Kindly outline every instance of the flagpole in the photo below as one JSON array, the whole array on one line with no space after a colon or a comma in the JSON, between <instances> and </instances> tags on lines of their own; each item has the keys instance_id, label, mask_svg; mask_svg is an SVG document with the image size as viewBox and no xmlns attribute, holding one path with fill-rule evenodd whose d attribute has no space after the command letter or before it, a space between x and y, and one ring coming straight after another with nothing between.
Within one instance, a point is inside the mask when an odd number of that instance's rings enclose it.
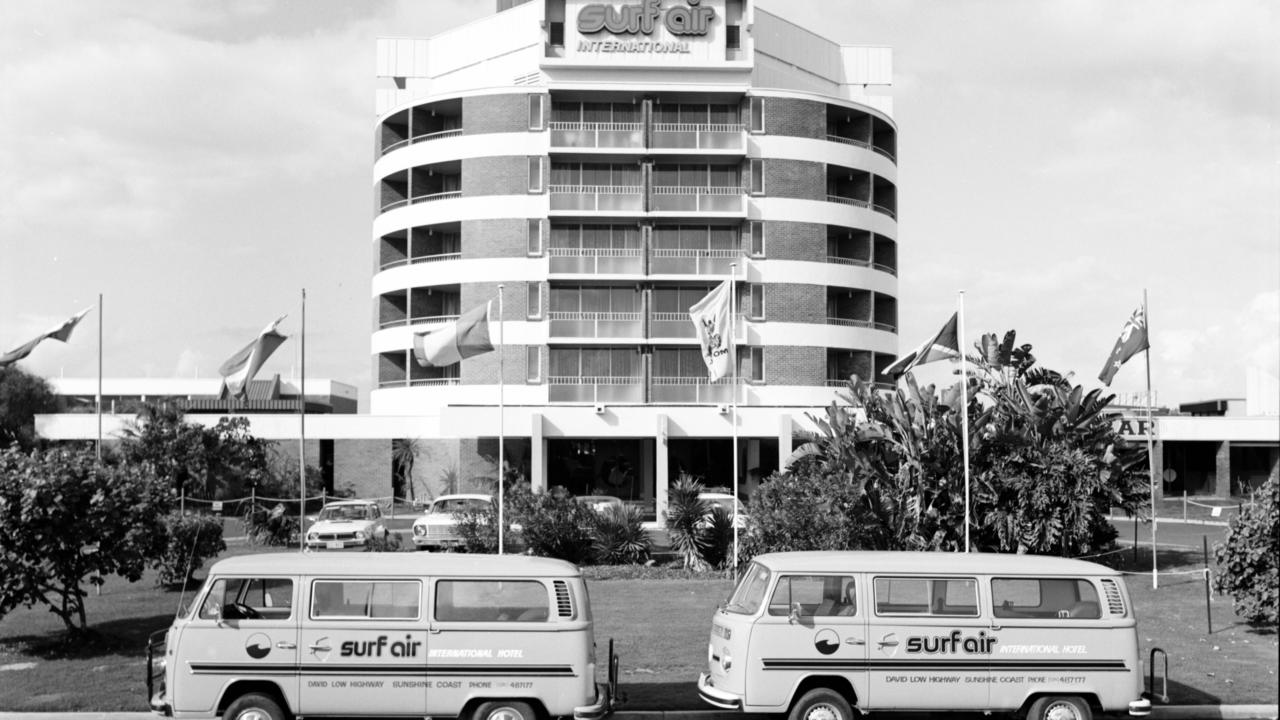
<instances>
[{"instance_id":1,"label":"flagpole","mask_svg":"<svg viewBox=\"0 0 1280 720\"><path fill-rule=\"evenodd\" d=\"M102 433L103 361L103 294L99 292L98 299L99 320L98 325L98 359L97 368L98 372L96 404L97 414L97 441L96 452L98 464L102 463Z\"/></svg>"},{"instance_id":2,"label":"flagpole","mask_svg":"<svg viewBox=\"0 0 1280 720\"><path fill-rule=\"evenodd\" d=\"M306 535L304 525L306 517L305 510L307 497L305 473L306 469L305 460L305 332L306 327L305 316L306 290L302 287L301 294L300 364L300 376L298 391L299 402L298 406L300 431L299 436L300 507L299 526L299 533L300 549L305 551L306 545L305 539Z\"/></svg>"},{"instance_id":3,"label":"flagpole","mask_svg":"<svg viewBox=\"0 0 1280 720\"><path fill-rule=\"evenodd\" d=\"M1146 437L1148 454L1149 476L1149 486L1151 505L1152 589L1158 589L1157 550L1156 540L1157 530L1157 513L1156 480L1154 469L1153 442L1154 425L1152 421L1150 347L1150 330L1151 326L1147 303L1147 291L1144 287L1143 294L1143 320L1147 337L1147 347L1144 352L1146 369L1146 410L1147 428Z\"/></svg>"},{"instance_id":4,"label":"flagpole","mask_svg":"<svg viewBox=\"0 0 1280 720\"><path fill-rule=\"evenodd\" d=\"M733 547L732 566L733 580L737 581L738 549L739 458L738 437L738 373L736 348L737 342L737 334L736 271L737 263L730 263L730 362L732 374L731 386L732 396L732 451L733 495L734 499L732 516L733 532Z\"/></svg>"},{"instance_id":5,"label":"flagpole","mask_svg":"<svg viewBox=\"0 0 1280 720\"><path fill-rule=\"evenodd\" d=\"M965 519L964 536L964 552L968 553L970 549L970 535L971 513L968 413L967 362L964 346L965 331L964 316L964 291L960 290L959 294L958 325L957 330L958 334L957 343L959 347L961 370L961 391L960 396L962 424L962 442L964 469Z\"/></svg>"},{"instance_id":6,"label":"flagpole","mask_svg":"<svg viewBox=\"0 0 1280 720\"><path fill-rule=\"evenodd\" d=\"M504 291L504 284L498 284L498 337L499 371L498 474L498 555L504 554L504 438L505 422L504 379L504 365L505 341L503 323Z\"/></svg>"}]
</instances>

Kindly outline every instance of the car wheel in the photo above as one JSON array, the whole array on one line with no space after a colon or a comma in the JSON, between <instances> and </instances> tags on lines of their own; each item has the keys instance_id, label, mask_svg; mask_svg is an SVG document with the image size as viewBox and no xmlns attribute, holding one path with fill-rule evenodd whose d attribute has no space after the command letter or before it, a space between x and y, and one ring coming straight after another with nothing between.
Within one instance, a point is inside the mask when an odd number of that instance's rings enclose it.
<instances>
[{"instance_id":1,"label":"car wheel","mask_svg":"<svg viewBox=\"0 0 1280 720\"><path fill-rule=\"evenodd\" d=\"M222 716L223 720L286 720L287 716L275 699L269 696L257 693L251 693L238 698L228 706Z\"/></svg>"},{"instance_id":2,"label":"car wheel","mask_svg":"<svg viewBox=\"0 0 1280 720\"><path fill-rule=\"evenodd\" d=\"M1087 703L1080 698L1072 696L1047 696L1037 699L1032 705L1028 714L1028 720L1092 720L1092 713Z\"/></svg>"},{"instance_id":3,"label":"car wheel","mask_svg":"<svg viewBox=\"0 0 1280 720\"><path fill-rule=\"evenodd\" d=\"M517 701L496 701L482 703L476 710L472 716L472 720L537 720L537 716L534 710L528 703Z\"/></svg>"},{"instance_id":4,"label":"car wheel","mask_svg":"<svg viewBox=\"0 0 1280 720\"><path fill-rule=\"evenodd\" d=\"M788 720L851 720L855 719L855 714L848 700L838 692L827 688L815 688L807 692L796 702L788 716Z\"/></svg>"}]
</instances>

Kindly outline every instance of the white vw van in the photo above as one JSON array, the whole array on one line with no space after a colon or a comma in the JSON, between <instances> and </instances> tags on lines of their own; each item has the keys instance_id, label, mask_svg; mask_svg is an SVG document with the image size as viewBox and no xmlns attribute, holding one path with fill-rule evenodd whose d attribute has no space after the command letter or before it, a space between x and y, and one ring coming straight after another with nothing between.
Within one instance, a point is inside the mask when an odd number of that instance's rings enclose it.
<instances>
[{"instance_id":1,"label":"white vw van","mask_svg":"<svg viewBox=\"0 0 1280 720\"><path fill-rule=\"evenodd\" d=\"M1089 720L1094 712L1125 712L1136 717L1148 714L1133 611L1120 573L1095 563L1040 556L906 552L801 552L767 554L754 558L727 602L713 614L707 670L697 681L701 698L717 707L755 713L790 713L790 720L851 720L854 711L969 711L1026 713L1031 720Z\"/></svg>"},{"instance_id":2,"label":"white vw van","mask_svg":"<svg viewBox=\"0 0 1280 720\"><path fill-rule=\"evenodd\" d=\"M593 624L586 587L577 567L562 561L521 556L467 556L394 553L370 555L275 553L234 557L215 563L191 608L153 638L149 649L148 692L153 712L175 718L223 718L227 720L281 720L293 716L445 716L473 720L531 720L570 716L578 720L599 720L612 710L617 661L609 651L608 684L598 684Z\"/></svg>"}]
</instances>

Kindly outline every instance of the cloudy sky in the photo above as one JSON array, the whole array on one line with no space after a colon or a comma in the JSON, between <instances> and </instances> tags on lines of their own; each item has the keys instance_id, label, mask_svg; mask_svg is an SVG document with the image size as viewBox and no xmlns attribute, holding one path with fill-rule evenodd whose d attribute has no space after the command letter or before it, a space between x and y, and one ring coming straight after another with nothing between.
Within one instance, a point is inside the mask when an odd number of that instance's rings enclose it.
<instances>
[{"instance_id":1,"label":"cloudy sky","mask_svg":"<svg viewBox=\"0 0 1280 720\"><path fill-rule=\"evenodd\" d=\"M1280 293L1279 12L1272 0L762 0L759 5L844 43L894 47L896 119L899 125L900 341L904 352L941 327L964 289L968 343L982 332L1016 329L1042 362L1091 387L1125 320L1149 291L1153 384L1165 404L1243 395L1249 365L1280 375ZM105 296L105 375L123 377L214 376L217 366L273 318L289 312L281 330L297 335L301 289L307 288L307 374L370 386L372 162L374 75L376 37L427 36L493 11L489 0L42 2L0 1L0 350L12 348ZM45 342L22 365L45 377L95 375L97 314L91 314L69 343ZM1140 357L1123 368L1112 389L1129 392L1145 386ZM264 368L288 376L298 361L297 342L290 341Z\"/></svg>"}]
</instances>

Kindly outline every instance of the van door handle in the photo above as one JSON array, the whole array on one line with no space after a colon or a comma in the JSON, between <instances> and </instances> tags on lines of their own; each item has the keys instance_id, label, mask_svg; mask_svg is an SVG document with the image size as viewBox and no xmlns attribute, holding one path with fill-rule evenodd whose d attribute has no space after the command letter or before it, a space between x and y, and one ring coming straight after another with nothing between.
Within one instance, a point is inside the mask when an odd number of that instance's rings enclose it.
<instances>
[{"instance_id":1,"label":"van door handle","mask_svg":"<svg viewBox=\"0 0 1280 720\"><path fill-rule=\"evenodd\" d=\"M990 629L994 631L998 631L1003 629L1003 625L996 625L994 624L990 626Z\"/></svg>"},{"instance_id":2,"label":"van door handle","mask_svg":"<svg viewBox=\"0 0 1280 720\"><path fill-rule=\"evenodd\" d=\"M327 652L331 651L331 647L326 645L314 644L309 646L309 650L317 652Z\"/></svg>"},{"instance_id":3,"label":"van door handle","mask_svg":"<svg viewBox=\"0 0 1280 720\"><path fill-rule=\"evenodd\" d=\"M855 645L865 645L866 643L865 641L859 638L852 638L852 637L845 640L846 644Z\"/></svg>"},{"instance_id":4,"label":"van door handle","mask_svg":"<svg viewBox=\"0 0 1280 720\"><path fill-rule=\"evenodd\" d=\"M296 644L291 642L285 641L281 641L276 644L276 648L283 649L296 649Z\"/></svg>"},{"instance_id":5,"label":"van door handle","mask_svg":"<svg viewBox=\"0 0 1280 720\"><path fill-rule=\"evenodd\" d=\"M895 647L899 645L899 642L896 640L882 640L878 642L879 649L882 649L886 647Z\"/></svg>"}]
</instances>

